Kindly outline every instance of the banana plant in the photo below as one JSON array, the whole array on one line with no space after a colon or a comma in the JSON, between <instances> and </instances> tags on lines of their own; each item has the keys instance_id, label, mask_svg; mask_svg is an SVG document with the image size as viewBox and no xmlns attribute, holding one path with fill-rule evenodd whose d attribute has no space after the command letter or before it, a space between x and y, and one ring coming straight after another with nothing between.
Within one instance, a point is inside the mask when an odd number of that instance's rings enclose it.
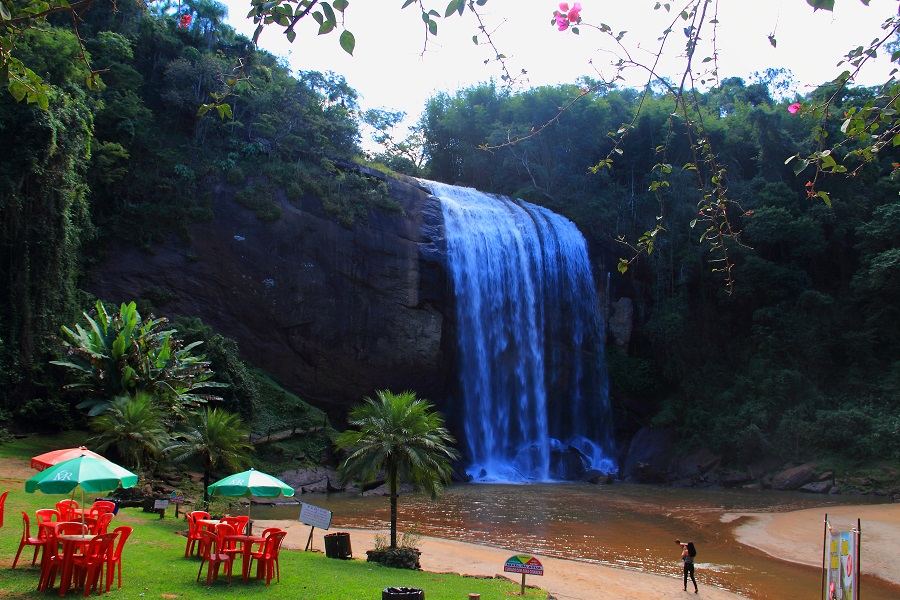
<instances>
[{"instance_id":1,"label":"banana plant","mask_svg":"<svg viewBox=\"0 0 900 600\"><path fill-rule=\"evenodd\" d=\"M183 346L174 329L164 329L167 319L157 318L142 319L135 302L122 303L117 313L110 314L99 299L94 305L94 314L82 313L87 326L77 323L73 327L61 326L64 356L50 363L67 369L72 380L64 387L82 394L85 398L78 406L94 417L109 409L114 398L144 392L151 394L172 409L176 415L184 415L185 411L217 397L209 395L209 389L226 386L211 380L214 374L204 356L192 353L202 342L196 342Z\"/></svg>"}]
</instances>

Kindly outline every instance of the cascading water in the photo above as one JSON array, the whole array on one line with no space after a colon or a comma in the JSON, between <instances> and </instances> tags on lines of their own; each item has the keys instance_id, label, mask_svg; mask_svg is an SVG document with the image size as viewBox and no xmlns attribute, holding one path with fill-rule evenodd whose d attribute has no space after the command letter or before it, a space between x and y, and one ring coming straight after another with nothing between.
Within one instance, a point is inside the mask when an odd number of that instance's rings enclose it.
<instances>
[{"instance_id":1,"label":"cascading water","mask_svg":"<svg viewBox=\"0 0 900 600\"><path fill-rule=\"evenodd\" d=\"M543 207L501 196L489 196L476 190L422 180L422 184L441 200L447 242L448 264L455 296L458 337L459 392L462 397L462 422L469 465L466 472L478 481L545 481L572 478L587 469L615 472L604 348L604 329L584 238L572 222Z\"/></svg>"}]
</instances>

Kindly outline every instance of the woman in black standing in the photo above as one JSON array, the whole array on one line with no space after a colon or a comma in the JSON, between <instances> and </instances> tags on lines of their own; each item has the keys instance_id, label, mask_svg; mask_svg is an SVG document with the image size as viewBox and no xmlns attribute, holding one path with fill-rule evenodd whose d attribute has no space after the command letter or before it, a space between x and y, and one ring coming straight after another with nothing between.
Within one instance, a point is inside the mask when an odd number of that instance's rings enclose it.
<instances>
[{"instance_id":1,"label":"woman in black standing","mask_svg":"<svg viewBox=\"0 0 900 600\"><path fill-rule=\"evenodd\" d=\"M698 586L695 578L694 563L694 558L696 555L696 550L693 542L682 542L678 539L675 539L676 543L680 545L682 549L681 558L683 562L683 585L684 591L687 591L687 581L689 575L695 589L695 594L698 593Z\"/></svg>"}]
</instances>

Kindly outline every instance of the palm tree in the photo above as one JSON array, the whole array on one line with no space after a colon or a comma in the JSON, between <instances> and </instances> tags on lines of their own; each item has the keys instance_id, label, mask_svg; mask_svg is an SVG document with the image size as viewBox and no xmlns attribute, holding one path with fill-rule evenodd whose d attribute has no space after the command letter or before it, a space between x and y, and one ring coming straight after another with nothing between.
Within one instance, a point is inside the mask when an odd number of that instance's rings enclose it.
<instances>
[{"instance_id":1,"label":"palm tree","mask_svg":"<svg viewBox=\"0 0 900 600\"><path fill-rule=\"evenodd\" d=\"M412 482L418 489L429 492L433 499L442 490L443 484L449 481L451 473L451 463L459 456L452 445L455 441L444 426L444 419L427 400L417 398L414 392L408 391L398 394L385 390L376 392L376 399L366 398L364 404L353 409L349 416L349 423L355 430L349 429L337 436L336 445L349 453L340 468L343 480L356 479L369 482L381 471L385 471L390 488L391 532L390 547L397 548L397 487L400 479Z\"/></svg>"},{"instance_id":2,"label":"palm tree","mask_svg":"<svg viewBox=\"0 0 900 600\"><path fill-rule=\"evenodd\" d=\"M198 412L189 419L184 429L175 436L176 443L165 450L173 460L179 462L196 456L203 464L204 501L208 503L209 497L207 490L213 470L222 467L237 470L248 464L253 447L249 441L249 433L238 415L219 409L213 408Z\"/></svg>"},{"instance_id":3,"label":"palm tree","mask_svg":"<svg viewBox=\"0 0 900 600\"><path fill-rule=\"evenodd\" d=\"M96 444L98 450L102 452L112 447L127 466L140 470L146 459L157 457L165 446L171 441L163 425L162 413L156 405L152 395L145 392L139 392L134 396L120 396L111 401L106 411L92 421L91 428L98 434L90 440Z\"/></svg>"}]
</instances>

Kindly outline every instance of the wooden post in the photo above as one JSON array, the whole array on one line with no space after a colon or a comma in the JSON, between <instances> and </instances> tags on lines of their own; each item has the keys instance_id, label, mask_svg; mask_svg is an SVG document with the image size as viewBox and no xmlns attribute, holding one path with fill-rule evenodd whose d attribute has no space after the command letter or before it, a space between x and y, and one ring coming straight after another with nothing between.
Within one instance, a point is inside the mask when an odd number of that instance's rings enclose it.
<instances>
[{"instance_id":1,"label":"wooden post","mask_svg":"<svg viewBox=\"0 0 900 600\"><path fill-rule=\"evenodd\" d=\"M856 536L857 534L856 555L856 570L858 574L857 578L856 595L855 600L859 600L861 596L860 594L861 582L861 567L860 563L861 549L861 521L858 517Z\"/></svg>"},{"instance_id":2,"label":"wooden post","mask_svg":"<svg viewBox=\"0 0 900 600\"><path fill-rule=\"evenodd\" d=\"M315 527L311 527L309 535L306 545L306 546L304 551L308 551L312 548L313 536L314 531Z\"/></svg>"},{"instance_id":3,"label":"wooden post","mask_svg":"<svg viewBox=\"0 0 900 600\"><path fill-rule=\"evenodd\" d=\"M827 592L825 589L826 562L827 544L828 516L827 512L825 515L823 529L823 557L822 562L821 585L820 591L821 597L826 600Z\"/></svg>"},{"instance_id":4,"label":"wooden post","mask_svg":"<svg viewBox=\"0 0 900 600\"><path fill-rule=\"evenodd\" d=\"M479 593L469 593L468 596L468 600L480 600L481 597Z\"/></svg>"},{"instance_id":5,"label":"wooden post","mask_svg":"<svg viewBox=\"0 0 900 600\"><path fill-rule=\"evenodd\" d=\"M522 575L521 586L521 595L524 596L525 594L525 581L526 575L523 571Z\"/></svg>"}]
</instances>

